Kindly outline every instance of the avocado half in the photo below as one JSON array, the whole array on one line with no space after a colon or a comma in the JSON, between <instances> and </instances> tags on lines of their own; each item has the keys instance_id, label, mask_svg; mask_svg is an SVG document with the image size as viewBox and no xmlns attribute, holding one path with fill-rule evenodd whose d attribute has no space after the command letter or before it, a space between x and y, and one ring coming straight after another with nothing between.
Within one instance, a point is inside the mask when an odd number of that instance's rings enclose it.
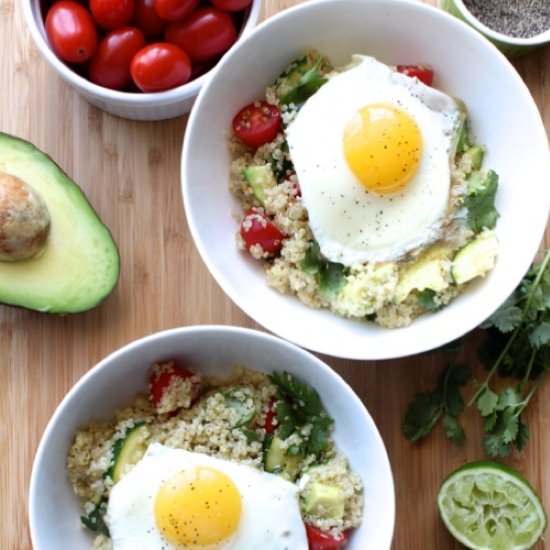
<instances>
[{"instance_id":1,"label":"avocado half","mask_svg":"<svg viewBox=\"0 0 550 550\"><path fill-rule=\"evenodd\" d=\"M110 294L118 282L120 270L120 259L118 249L110 232L101 221L83 192L60 168L52 159L28 142L0 132L0 171L19 178L35 191L47 206L50 218L49 234L43 249L34 257L20 261L0 261L0 303L49 313L64 314L76 313L88 310L98 305Z\"/></svg>"}]
</instances>

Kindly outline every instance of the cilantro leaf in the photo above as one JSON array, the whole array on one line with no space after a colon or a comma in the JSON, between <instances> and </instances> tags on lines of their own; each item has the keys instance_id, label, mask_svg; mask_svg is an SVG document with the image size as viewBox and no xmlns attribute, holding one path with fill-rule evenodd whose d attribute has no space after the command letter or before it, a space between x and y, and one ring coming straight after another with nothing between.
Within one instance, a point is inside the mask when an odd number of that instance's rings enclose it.
<instances>
[{"instance_id":1,"label":"cilantro leaf","mask_svg":"<svg viewBox=\"0 0 550 550\"><path fill-rule=\"evenodd\" d=\"M491 317L480 326L483 328L496 327L500 332L505 333L513 331L522 321L522 312L521 308L517 306L517 299L514 294L507 299Z\"/></svg>"},{"instance_id":2,"label":"cilantro leaf","mask_svg":"<svg viewBox=\"0 0 550 550\"><path fill-rule=\"evenodd\" d=\"M333 419L328 415L323 406L319 395L316 390L302 382L288 372L275 372L268 376L272 383L277 386L278 394L278 399L276 407L276 414L278 422L277 436L284 440L298 430L305 439L305 450L307 454L313 454L319 459L324 451L328 448L330 432L333 425ZM311 427L307 436L300 429L306 426Z\"/></svg>"},{"instance_id":3,"label":"cilantro leaf","mask_svg":"<svg viewBox=\"0 0 550 550\"><path fill-rule=\"evenodd\" d=\"M524 449L528 441L529 437L529 430L527 425L519 417L518 426L518 431L515 443L517 449L520 451Z\"/></svg>"},{"instance_id":4,"label":"cilantro leaf","mask_svg":"<svg viewBox=\"0 0 550 550\"><path fill-rule=\"evenodd\" d=\"M457 445L463 445L465 441L465 434L462 426L458 423L457 419L449 414L445 414L443 418L443 425L447 438Z\"/></svg>"},{"instance_id":5,"label":"cilantro leaf","mask_svg":"<svg viewBox=\"0 0 550 550\"><path fill-rule=\"evenodd\" d=\"M519 421L517 415L514 414L513 409L507 408L502 412L502 416L501 420L502 424L502 429L501 433L502 441L506 444L512 443L515 439L518 433L519 427Z\"/></svg>"},{"instance_id":6,"label":"cilantro leaf","mask_svg":"<svg viewBox=\"0 0 550 550\"><path fill-rule=\"evenodd\" d=\"M402 426L403 433L408 440L415 442L425 437L430 433L442 414L440 402L434 399L433 393L424 392L416 394L413 400L409 405L406 412Z\"/></svg>"},{"instance_id":7,"label":"cilantro leaf","mask_svg":"<svg viewBox=\"0 0 550 550\"><path fill-rule=\"evenodd\" d=\"M323 58L320 55L315 64L309 70L304 73L294 88L293 88L281 98L281 103L285 105L293 104L300 107L306 100L320 89L328 80L321 73L321 67L323 62Z\"/></svg>"},{"instance_id":8,"label":"cilantro leaf","mask_svg":"<svg viewBox=\"0 0 550 550\"><path fill-rule=\"evenodd\" d=\"M514 409L519 405L520 405L523 399L518 389L510 387L507 387L498 397L498 403L496 409L502 411L508 408Z\"/></svg>"},{"instance_id":9,"label":"cilantro leaf","mask_svg":"<svg viewBox=\"0 0 550 550\"><path fill-rule=\"evenodd\" d=\"M479 397L477 400L477 406L482 416L489 416L496 410L498 401L498 395L491 390L487 388Z\"/></svg>"},{"instance_id":10,"label":"cilantro leaf","mask_svg":"<svg viewBox=\"0 0 550 550\"><path fill-rule=\"evenodd\" d=\"M342 264L331 262L327 262L322 268L320 272L319 283L319 291L324 297L328 298L338 293L346 284L346 276L348 272L347 268Z\"/></svg>"},{"instance_id":11,"label":"cilantro leaf","mask_svg":"<svg viewBox=\"0 0 550 550\"><path fill-rule=\"evenodd\" d=\"M316 240L311 241L304 257L300 265L301 270L307 273L316 274L320 272L322 268L323 262L321 257L319 244Z\"/></svg>"},{"instance_id":12,"label":"cilantro leaf","mask_svg":"<svg viewBox=\"0 0 550 550\"><path fill-rule=\"evenodd\" d=\"M509 455L511 451L511 445L503 442L502 437L498 434L488 434L484 437L483 444L484 448L487 455L494 458L497 457L505 457Z\"/></svg>"},{"instance_id":13,"label":"cilantro leaf","mask_svg":"<svg viewBox=\"0 0 550 550\"><path fill-rule=\"evenodd\" d=\"M498 186L498 175L493 171L489 171L486 176L485 186L477 186L471 194L467 195L464 201L464 205L468 211L467 221L470 228L475 232L479 232L485 228L490 229L494 228L499 215L495 207L495 199Z\"/></svg>"},{"instance_id":14,"label":"cilantro leaf","mask_svg":"<svg viewBox=\"0 0 550 550\"><path fill-rule=\"evenodd\" d=\"M426 309L432 311L439 309L440 305L436 303L434 299L436 294L432 289L425 289L416 293L417 300L420 305Z\"/></svg>"},{"instance_id":15,"label":"cilantro leaf","mask_svg":"<svg viewBox=\"0 0 550 550\"><path fill-rule=\"evenodd\" d=\"M104 519L107 509L107 498L103 497L96 505L94 509L86 516L81 516L81 521L83 525L91 531L94 532L100 533L108 537L110 536L109 530Z\"/></svg>"},{"instance_id":16,"label":"cilantro leaf","mask_svg":"<svg viewBox=\"0 0 550 550\"><path fill-rule=\"evenodd\" d=\"M546 345L550 342L550 322L544 321L535 327L535 328L529 335L529 340L531 344L534 348L540 348Z\"/></svg>"}]
</instances>

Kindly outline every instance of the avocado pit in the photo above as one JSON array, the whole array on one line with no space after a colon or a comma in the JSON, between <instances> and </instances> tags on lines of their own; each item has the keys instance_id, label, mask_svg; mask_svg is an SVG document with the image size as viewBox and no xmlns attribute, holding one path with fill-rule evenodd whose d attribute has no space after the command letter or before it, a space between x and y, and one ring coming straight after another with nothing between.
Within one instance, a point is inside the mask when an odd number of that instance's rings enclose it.
<instances>
[{"instance_id":1,"label":"avocado pit","mask_svg":"<svg viewBox=\"0 0 550 550\"><path fill-rule=\"evenodd\" d=\"M16 176L0 171L0 262L15 262L29 259L37 255L44 249L49 235L51 219L47 206L41 196L31 187L21 179Z\"/></svg>"}]
</instances>

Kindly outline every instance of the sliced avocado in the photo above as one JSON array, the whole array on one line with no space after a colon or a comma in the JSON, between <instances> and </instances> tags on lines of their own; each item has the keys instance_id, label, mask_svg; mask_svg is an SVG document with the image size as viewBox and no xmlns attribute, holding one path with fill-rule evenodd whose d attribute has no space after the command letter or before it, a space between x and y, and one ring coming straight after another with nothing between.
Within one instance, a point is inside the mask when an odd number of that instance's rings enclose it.
<instances>
[{"instance_id":1,"label":"sliced avocado","mask_svg":"<svg viewBox=\"0 0 550 550\"><path fill-rule=\"evenodd\" d=\"M0 303L46 312L63 314L81 312L95 307L111 293L119 278L120 261L117 247L109 231L103 224L81 190L51 159L28 142L0 132L0 172L19 178L39 195L46 207L50 218L49 231L43 248L40 252L29 259L8 262L0 261Z\"/></svg>"},{"instance_id":2,"label":"sliced avocado","mask_svg":"<svg viewBox=\"0 0 550 550\"><path fill-rule=\"evenodd\" d=\"M265 204L265 190L276 186L277 182L273 173L271 166L267 164L263 165L250 165L243 170L243 176L252 190L257 200L263 207Z\"/></svg>"},{"instance_id":3,"label":"sliced avocado","mask_svg":"<svg viewBox=\"0 0 550 550\"><path fill-rule=\"evenodd\" d=\"M456 153L464 153L468 149L470 140L469 135L466 110L464 106L464 110L462 114L461 119L460 125L457 136L456 147Z\"/></svg>"},{"instance_id":4,"label":"sliced avocado","mask_svg":"<svg viewBox=\"0 0 550 550\"><path fill-rule=\"evenodd\" d=\"M452 263L451 271L453 279L456 284L463 284L477 277L483 276L493 268L495 264L498 250L498 241L495 235L492 231L485 231L464 246L456 255Z\"/></svg>"},{"instance_id":5,"label":"sliced avocado","mask_svg":"<svg viewBox=\"0 0 550 550\"><path fill-rule=\"evenodd\" d=\"M467 195L477 195L486 192L491 185L492 181L496 175L493 171L485 172L477 170L471 173L471 174L466 181L467 185Z\"/></svg>"},{"instance_id":6,"label":"sliced avocado","mask_svg":"<svg viewBox=\"0 0 550 550\"><path fill-rule=\"evenodd\" d=\"M483 147L475 145L469 148L463 155L470 158L471 167L472 171L480 169L482 165L485 152Z\"/></svg>"},{"instance_id":7,"label":"sliced avocado","mask_svg":"<svg viewBox=\"0 0 550 550\"><path fill-rule=\"evenodd\" d=\"M120 438L115 441L112 451L113 457L113 463L106 475L112 479L115 484L142 458L145 453L149 436L149 431L144 423L140 422L130 429Z\"/></svg>"},{"instance_id":8,"label":"sliced avocado","mask_svg":"<svg viewBox=\"0 0 550 550\"><path fill-rule=\"evenodd\" d=\"M344 518L345 502L344 494L341 489L333 485L312 481L306 487L302 496L302 507L304 512L308 515L325 519L333 519L338 520Z\"/></svg>"},{"instance_id":9,"label":"sliced avocado","mask_svg":"<svg viewBox=\"0 0 550 550\"><path fill-rule=\"evenodd\" d=\"M450 285L445 275L445 260L437 257L426 256L420 258L415 262L408 266L401 272L395 295L395 302L398 304L404 301L413 290L421 291L429 289L437 293L446 289Z\"/></svg>"},{"instance_id":10,"label":"sliced avocado","mask_svg":"<svg viewBox=\"0 0 550 550\"><path fill-rule=\"evenodd\" d=\"M301 458L298 456L287 454L287 451L284 446L283 440L276 436L274 436L269 447L265 453L264 466L266 471L269 472L278 474L291 481L295 480L299 472Z\"/></svg>"}]
</instances>

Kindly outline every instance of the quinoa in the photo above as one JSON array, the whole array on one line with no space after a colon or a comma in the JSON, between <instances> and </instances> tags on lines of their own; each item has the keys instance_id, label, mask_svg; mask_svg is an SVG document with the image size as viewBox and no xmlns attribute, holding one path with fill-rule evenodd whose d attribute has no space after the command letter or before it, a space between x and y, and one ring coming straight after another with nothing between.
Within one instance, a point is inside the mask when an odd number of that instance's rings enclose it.
<instances>
[{"instance_id":1,"label":"quinoa","mask_svg":"<svg viewBox=\"0 0 550 550\"><path fill-rule=\"evenodd\" d=\"M269 413L274 430L278 426L277 417L273 415L278 399L277 387L266 374L237 366L228 378L190 376L183 381L189 381L192 385L171 382L164 388L169 398L153 403L153 393L149 387L150 396L138 395L129 406L114 411L112 420L102 422L93 422L77 431L67 457L67 472L74 491L80 499L84 518L97 516L98 506L102 507L102 517L106 511L110 492L114 484L112 470L115 460L113 449L135 428L139 428L143 444L143 453L150 444L158 443L168 447L206 454L210 456L247 465L260 470L264 469L264 443L267 439L266 418ZM306 519L326 531L337 533L359 525L363 508L363 494L360 480L349 468L346 459L339 453L331 439L325 453L322 466L315 466L318 461L315 455L303 456L298 471L303 473L296 481L300 490L300 504L312 480L325 481L340 487L344 502L345 513L331 522L308 515ZM281 442L282 450L299 444L311 433L311 426L306 424ZM153 365L151 372L152 381L178 368L173 360ZM98 533L93 540L92 550L112 550L111 540L105 533ZM132 469L133 464L125 464L120 471L123 476ZM242 427L243 411L252 411Z\"/></svg>"},{"instance_id":2,"label":"quinoa","mask_svg":"<svg viewBox=\"0 0 550 550\"><path fill-rule=\"evenodd\" d=\"M440 226L430 241L391 261L366 263L347 266L333 264L342 283L328 292L323 287L319 267L304 266L315 238L309 223L307 210L302 203L299 184L285 138L285 127L292 122L298 111L295 105L281 103L280 88L285 86L284 78L300 59L291 65L276 82L265 90L265 99L280 108L283 127L274 140L254 150L243 144L232 134L227 137L232 158L229 187L231 192L239 201L244 211L258 207L286 237L282 242L278 253L270 253L257 244L247 246L241 234L237 234L237 247L263 263L267 285L279 293L295 296L307 306L318 309L328 309L340 316L360 321L373 321L386 328L400 328L411 324L414 319L428 311L415 297L427 287L412 287L408 297L399 297L403 273L413 264L423 262L425 258L438 263L446 281L434 298L434 306L443 307L468 287L469 283L455 286L451 274L451 259L476 236L466 223L467 212L463 205L468 189L468 177L480 167L474 165L474 157L458 149L458 136L461 130L457 128L456 153L450 152L450 189L446 210L440 221ZM244 175L248 166L263 167L272 171L277 184L263 189L264 196L260 202ZM327 75L334 71L326 59L323 63ZM307 52L307 59L316 59L320 55L315 52ZM468 144L469 148L484 152L484 147ZM241 231L247 232L246 216L241 225Z\"/></svg>"}]
</instances>

